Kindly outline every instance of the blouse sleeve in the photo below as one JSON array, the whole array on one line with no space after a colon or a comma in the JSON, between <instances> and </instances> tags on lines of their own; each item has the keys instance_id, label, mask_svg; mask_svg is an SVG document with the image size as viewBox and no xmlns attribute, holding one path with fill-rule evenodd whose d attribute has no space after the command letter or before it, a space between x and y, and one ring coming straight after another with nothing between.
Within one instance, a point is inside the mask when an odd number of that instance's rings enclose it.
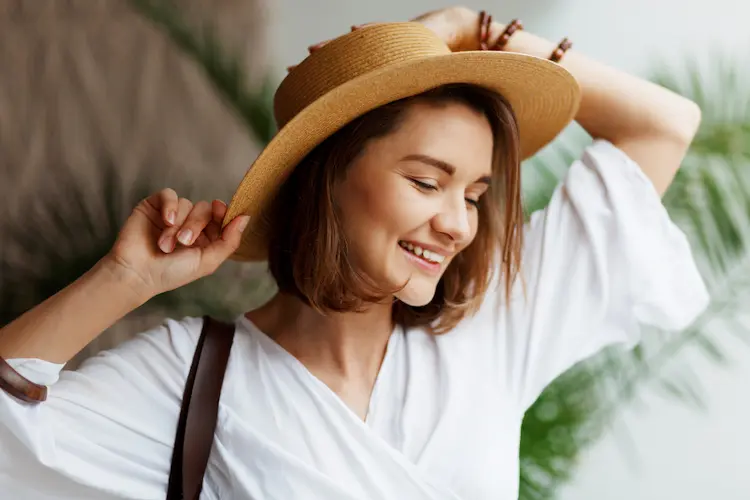
<instances>
[{"instance_id":1,"label":"blouse sleeve","mask_svg":"<svg viewBox=\"0 0 750 500\"><path fill-rule=\"evenodd\" d=\"M533 214L526 227L520 280L515 285L508 306L498 301L492 306L494 337L500 355L501 377L518 399L524 410L533 403L545 387L564 371L610 344L622 343L632 348L639 340L639 324L649 324L665 330L681 330L688 326L707 305L709 296L696 266L686 237L670 219L653 185L634 161L609 142L597 139L571 167L546 208Z\"/></svg>"},{"instance_id":2,"label":"blouse sleeve","mask_svg":"<svg viewBox=\"0 0 750 500\"><path fill-rule=\"evenodd\" d=\"M88 360L76 371L59 372L63 366L35 359L17 359L8 361L21 374L34 382L49 386L47 402L35 405L25 404L0 390L0 488L3 498L63 499L118 498L160 499L164 497L184 385L202 324L201 318L187 318L179 322L170 319L162 326Z\"/></svg>"}]
</instances>

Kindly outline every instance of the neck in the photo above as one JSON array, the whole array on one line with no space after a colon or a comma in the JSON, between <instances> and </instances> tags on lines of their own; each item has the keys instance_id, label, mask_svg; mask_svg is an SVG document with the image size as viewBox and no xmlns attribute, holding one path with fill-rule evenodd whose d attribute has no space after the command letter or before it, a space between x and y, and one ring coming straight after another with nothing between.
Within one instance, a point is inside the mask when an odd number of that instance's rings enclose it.
<instances>
[{"instance_id":1,"label":"neck","mask_svg":"<svg viewBox=\"0 0 750 500\"><path fill-rule=\"evenodd\" d=\"M313 371L332 373L347 378L357 378L374 379L380 367L393 327L391 315L392 304L373 304L362 312L332 313L323 315L295 297L284 294L278 294L263 307L247 313L247 317L261 330Z\"/></svg>"}]
</instances>

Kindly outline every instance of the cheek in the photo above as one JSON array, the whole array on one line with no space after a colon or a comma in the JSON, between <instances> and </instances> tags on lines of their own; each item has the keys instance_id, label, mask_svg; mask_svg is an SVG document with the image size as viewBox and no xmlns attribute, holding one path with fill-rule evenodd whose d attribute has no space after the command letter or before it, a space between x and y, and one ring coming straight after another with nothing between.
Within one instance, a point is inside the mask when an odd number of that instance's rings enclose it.
<instances>
[{"instance_id":1,"label":"cheek","mask_svg":"<svg viewBox=\"0 0 750 500\"><path fill-rule=\"evenodd\" d=\"M392 192L387 186L361 185L351 183L343 188L337 202L346 238L348 242L352 257L358 265L371 274L377 268L377 263L383 261L383 249L393 238L394 232L398 230L397 223L399 219L397 205L393 199Z\"/></svg>"},{"instance_id":2,"label":"cheek","mask_svg":"<svg viewBox=\"0 0 750 500\"><path fill-rule=\"evenodd\" d=\"M416 228L426 221L420 221L420 215L428 212L419 206L419 194L405 182L399 182L395 175L384 175L374 179L366 179L361 182L354 182L343 186L347 192L342 192L340 207L347 231L352 235L376 243L379 239L381 243L394 242L400 237Z\"/></svg>"},{"instance_id":3,"label":"cheek","mask_svg":"<svg viewBox=\"0 0 750 500\"><path fill-rule=\"evenodd\" d=\"M398 240L428 222L430 218L423 215L429 213L426 207L420 205L419 193L405 182L401 183L384 175L377 182L361 183L351 183L342 190L339 206L346 237L349 243L350 255L355 265L373 278L384 283L386 287L400 286L409 276L411 269L404 259L398 246Z\"/></svg>"}]
</instances>

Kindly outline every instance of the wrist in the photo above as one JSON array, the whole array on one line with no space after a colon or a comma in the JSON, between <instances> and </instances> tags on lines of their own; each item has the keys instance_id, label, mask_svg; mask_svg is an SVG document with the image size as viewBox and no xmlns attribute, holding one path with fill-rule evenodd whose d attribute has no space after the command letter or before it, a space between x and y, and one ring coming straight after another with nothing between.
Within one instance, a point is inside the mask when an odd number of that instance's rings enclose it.
<instances>
[{"instance_id":1,"label":"wrist","mask_svg":"<svg viewBox=\"0 0 750 500\"><path fill-rule=\"evenodd\" d=\"M120 262L114 256L107 254L91 269L90 273L92 279L121 297L124 302L134 309L141 306L156 295L145 279L132 270L128 268Z\"/></svg>"},{"instance_id":2,"label":"wrist","mask_svg":"<svg viewBox=\"0 0 750 500\"><path fill-rule=\"evenodd\" d=\"M459 44L458 50L463 51L480 50L479 42L481 37L481 14L473 9L464 7L457 7L449 12L447 22L454 25L460 26L459 30L462 35ZM505 29L506 25L493 21L490 27L489 39L491 47Z\"/></svg>"},{"instance_id":3,"label":"wrist","mask_svg":"<svg viewBox=\"0 0 750 500\"><path fill-rule=\"evenodd\" d=\"M532 34L524 29L519 29L509 39L503 50L507 52L513 52L525 54L543 58L548 58L557 45L557 44L537 35ZM506 24L498 23L493 21L491 28L490 41L492 45L501 37L507 26Z\"/></svg>"}]
</instances>

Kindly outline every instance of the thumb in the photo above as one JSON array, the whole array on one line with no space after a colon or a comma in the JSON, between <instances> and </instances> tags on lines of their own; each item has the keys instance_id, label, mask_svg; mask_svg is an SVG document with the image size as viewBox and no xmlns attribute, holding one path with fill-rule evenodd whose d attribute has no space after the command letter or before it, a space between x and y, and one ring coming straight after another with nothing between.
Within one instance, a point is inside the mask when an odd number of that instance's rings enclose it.
<instances>
[{"instance_id":1,"label":"thumb","mask_svg":"<svg viewBox=\"0 0 750 500\"><path fill-rule=\"evenodd\" d=\"M208 272L212 272L217 268L235 252L240 246L242 235L250 220L250 216L238 216L229 223L222 231L220 238L209 245L203 250L203 258L202 266L206 267Z\"/></svg>"}]
</instances>

